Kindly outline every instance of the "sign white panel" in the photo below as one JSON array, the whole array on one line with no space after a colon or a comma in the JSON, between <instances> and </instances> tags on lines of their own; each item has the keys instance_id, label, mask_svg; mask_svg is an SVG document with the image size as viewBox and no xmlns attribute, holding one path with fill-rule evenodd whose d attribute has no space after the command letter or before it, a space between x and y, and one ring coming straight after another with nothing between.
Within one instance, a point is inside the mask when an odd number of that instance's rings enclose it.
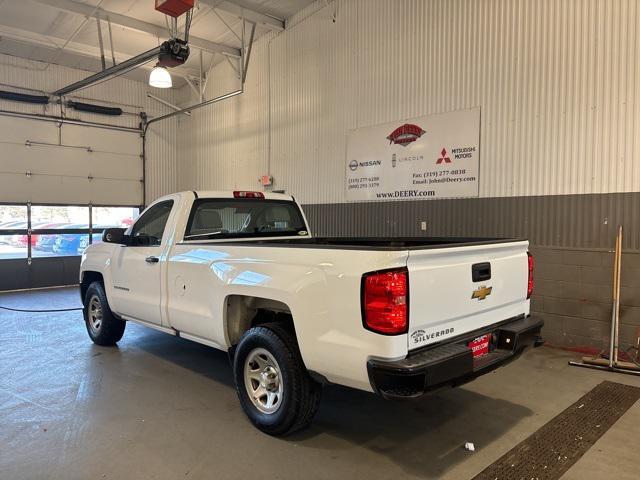
<instances>
[{"instance_id":1,"label":"sign white panel","mask_svg":"<svg viewBox=\"0 0 640 480\"><path fill-rule=\"evenodd\" d=\"M474 108L421 117L352 130L348 135L345 166L346 174L346 198L350 201L428 199L460 197L477 197L479 190L479 170L480 108Z\"/></svg>"}]
</instances>

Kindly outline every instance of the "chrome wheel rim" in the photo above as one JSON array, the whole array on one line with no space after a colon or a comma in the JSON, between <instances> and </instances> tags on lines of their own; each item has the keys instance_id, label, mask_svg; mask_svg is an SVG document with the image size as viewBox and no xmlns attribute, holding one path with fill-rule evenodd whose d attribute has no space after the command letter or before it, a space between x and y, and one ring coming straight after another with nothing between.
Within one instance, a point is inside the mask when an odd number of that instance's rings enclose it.
<instances>
[{"instance_id":1,"label":"chrome wheel rim","mask_svg":"<svg viewBox=\"0 0 640 480\"><path fill-rule=\"evenodd\" d=\"M244 368L244 382L248 397L256 408L261 412L267 414L272 414L276 412L282 403L283 397L283 384L280 367L278 363L271 353L262 348L256 348L250 352L245 361Z\"/></svg>"},{"instance_id":2,"label":"chrome wheel rim","mask_svg":"<svg viewBox=\"0 0 640 480\"><path fill-rule=\"evenodd\" d=\"M102 306L100 300L97 296L94 296L90 299L87 313L89 326L93 334L99 334L102 325L103 319L103 311Z\"/></svg>"}]
</instances>

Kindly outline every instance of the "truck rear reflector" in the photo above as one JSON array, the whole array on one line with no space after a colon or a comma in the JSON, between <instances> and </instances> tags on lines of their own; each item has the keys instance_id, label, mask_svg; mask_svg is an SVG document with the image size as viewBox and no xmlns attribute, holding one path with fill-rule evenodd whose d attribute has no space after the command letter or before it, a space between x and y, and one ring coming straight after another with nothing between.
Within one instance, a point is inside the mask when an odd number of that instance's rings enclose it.
<instances>
[{"instance_id":1,"label":"truck rear reflector","mask_svg":"<svg viewBox=\"0 0 640 480\"><path fill-rule=\"evenodd\" d=\"M254 198L263 199L265 198L263 193L261 192L245 191L235 191L233 192L234 198Z\"/></svg>"},{"instance_id":2,"label":"truck rear reflector","mask_svg":"<svg viewBox=\"0 0 640 480\"><path fill-rule=\"evenodd\" d=\"M363 275L362 284L362 307L363 323L365 328L374 332L386 335L397 335L406 333L408 328L408 272L406 268L373 272Z\"/></svg>"},{"instance_id":3,"label":"truck rear reflector","mask_svg":"<svg viewBox=\"0 0 640 480\"><path fill-rule=\"evenodd\" d=\"M528 300L531 296L533 292L534 286L533 274L534 268L534 260L532 254L529 252L527 252L528 260L528 275L527 294L527 298Z\"/></svg>"}]
</instances>

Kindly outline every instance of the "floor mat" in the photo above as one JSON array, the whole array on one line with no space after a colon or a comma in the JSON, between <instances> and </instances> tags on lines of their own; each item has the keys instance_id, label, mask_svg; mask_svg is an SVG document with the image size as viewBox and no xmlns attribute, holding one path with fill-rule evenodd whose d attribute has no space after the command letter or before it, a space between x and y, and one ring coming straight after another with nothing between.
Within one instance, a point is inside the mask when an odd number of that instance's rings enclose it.
<instances>
[{"instance_id":1,"label":"floor mat","mask_svg":"<svg viewBox=\"0 0 640 480\"><path fill-rule=\"evenodd\" d=\"M577 462L602 435L640 398L640 388L607 381L597 386L499 459L476 476L474 480L532 479L547 480L559 479L573 464Z\"/></svg>"}]
</instances>

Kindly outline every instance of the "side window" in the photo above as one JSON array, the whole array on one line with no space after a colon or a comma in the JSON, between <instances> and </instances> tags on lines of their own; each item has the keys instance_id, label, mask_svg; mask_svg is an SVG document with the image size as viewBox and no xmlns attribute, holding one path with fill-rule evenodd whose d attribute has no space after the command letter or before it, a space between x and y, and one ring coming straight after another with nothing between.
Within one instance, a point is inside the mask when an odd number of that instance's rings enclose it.
<instances>
[{"instance_id":1,"label":"side window","mask_svg":"<svg viewBox=\"0 0 640 480\"><path fill-rule=\"evenodd\" d=\"M160 246L167 221L173 205L173 201L169 200L164 202L159 203L153 206L138 219L133 227L131 234L133 246Z\"/></svg>"}]
</instances>

